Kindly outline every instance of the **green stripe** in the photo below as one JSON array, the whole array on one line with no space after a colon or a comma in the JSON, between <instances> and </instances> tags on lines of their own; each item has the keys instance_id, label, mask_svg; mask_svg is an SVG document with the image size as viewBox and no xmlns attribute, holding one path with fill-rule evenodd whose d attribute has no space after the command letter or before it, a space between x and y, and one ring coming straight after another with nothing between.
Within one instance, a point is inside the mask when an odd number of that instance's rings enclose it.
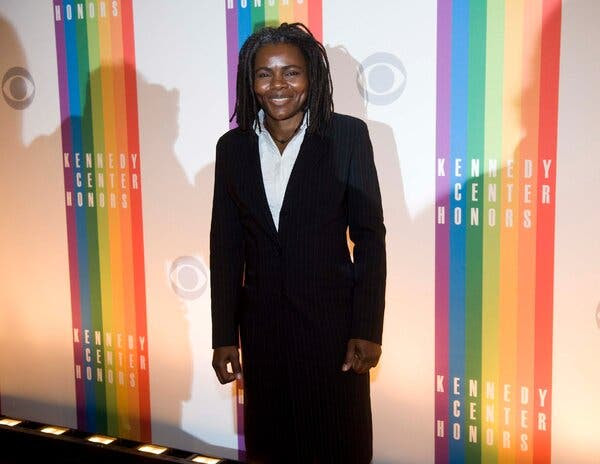
<instances>
[{"instance_id":1,"label":"green stripe","mask_svg":"<svg viewBox=\"0 0 600 464\"><path fill-rule=\"evenodd\" d=\"M105 152L102 90L100 59L99 31L97 18L87 18L87 25L91 99L91 110L93 133L93 151L94 155ZM110 315L112 311L110 269L110 247L108 230L108 208L96 207L96 213L98 233L99 266L102 309L102 320L103 334L110 331L112 327ZM115 436L118 432L116 397L116 389L115 384L109 384L106 378L104 378L104 387L106 403L106 416L107 424L106 433ZM94 179L94 187L97 205L99 200L99 194L105 190L97 185L97 175ZM107 350L103 343L103 368L107 358ZM95 162L95 175L105 170L98 167ZM90 2L94 0L86 0L86 7ZM106 368L103 372L106 376Z\"/></svg>"},{"instance_id":2,"label":"green stripe","mask_svg":"<svg viewBox=\"0 0 600 464\"><path fill-rule=\"evenodd\" d=\"M265 26L277 27L280 23L279 21L278 2L273 2L273 5L269 5L269 2L264 2L265 12Z\"/></svg>"},{"instance_id":3,"label":"green stripe","mask_svg":"<svg viewBox=\"0 0 600 464\"><path fill-rule=\"evenodd\" d=\"M254 6L250 7L250 5L247 7L251 8L251 29L252 33L254 33L265 25L265 2L261 2L261 6Z\"/></svg>"},{"instance_id":4,"label":"green stripe","mask_svg":"<svg viewBox=\"0 0 600 464\"><path fill-rule=\"evenodd\" d=\"M471 0L469 7L468 93L467 124L467 163L465 167L468 179L464 193L466 197L466 247L465 326L466 359L465 368L465 404L463 408L465 415L465 462L479 463L481 452L481 402L480 398L481 384L481 288L482 262L482 221L483 217L482 186L482 177L484 140L485 82L486 0ZM476 397L470 397L469 380L477 381L478 392ZM471 178L471 168L472 160L479 160L479 175ZM471 209L477 209L478 225L471 225ZM470 426L476 428L476 441L471 443ZM471 403L475 403L474 420L470 418ZM473 188L477 188L477 193L473 194Z\"/></svg>"},{"instance_id":5,"label":"green stripe","mask_svg":"<svg viewBox=\"0 0 600 464\"><path fill-rule=\"evenodd\" d=\"M87 20L76 20L76 26L79 82L85 84L80 86L80 100L83 104L81 125L84 168L84 182L86 197L83 202L87 204L87 194L95 189L87 187L86 178L89 172L94 179L94 169L85 167L85 153L93 153L93 140L92 117L90 99L90 82L88 54ZM92 331L102 330L102 322L99 265L96 208L84 206L86 213L86 223L88 244L89 268L90 299ZM106 431L106 404L104 392L104 383L95 382L95 390L96 424L93 424L94 430L101 431ZM94 359L93 366L97 365ZM95 358L93 351L91 355Z\"/></svg>"},{"instance_id":6,"label":"green stripe","mask_svg":"<svg viewBox=\"0 0 600 464\"><path fill-rule=\"evenodd\" d=\"M482 359L484 375L483 381L497 382L499 365L499 335L498 331L499 317L499 292L501 197L501 169L503 94L504 36L504 22L505 0L488 0L486 55L485 121L485 159L486 167L490 160L496 160L498 169L496 178L485 175L483 203L486 211L491 208L496 208L496 227L491 227L486 224L483 228L484 259L482 288L483 292L483 303L482 324L483 342ZM495 435L494 446L485 445L482 449L481 461L492 464L498 463L498 441L500 437ZM482 420L484 431L489 426L498 430L499 413L496 411L496 422L492 424L485 423L485 410L482 409ZM497 184L497 197L495 202L490 202L487 192L491 184Z\"/></svg>"}]
</instances>

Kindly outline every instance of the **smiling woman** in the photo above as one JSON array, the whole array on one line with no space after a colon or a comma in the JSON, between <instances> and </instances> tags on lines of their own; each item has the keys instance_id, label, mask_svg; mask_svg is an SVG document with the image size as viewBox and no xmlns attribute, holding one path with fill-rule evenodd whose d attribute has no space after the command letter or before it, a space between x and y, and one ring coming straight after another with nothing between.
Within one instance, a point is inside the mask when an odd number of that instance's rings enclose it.
<instances>
[{"instance_id":1,"label":"smiling woman","mask_svg":"<svg viewBox=\"0 0 600 464\"><path fill-rule=\"evenodd\" d=\"M272 83L273 69L268 69L271 65L276 67L291 66L286 77L288 81L296 74L296 79L305 79L309 88L302 109L308 109L312 114L309 132L316 132L323 135L333 112L333 87L329 67L329 63L325 49L312 35L307 28L299 23L289 24L285 23L277 28L267 27L250 36L240 49L236 89L237 96L234 114L238 126L245 131L249 130L257 120L258 112L261 108L257 86L264 87L260 82L263 78L267 84ZM264 61L268 52L276 51L279 56L269 65ZM257 71L263 71L264 75L258 76Z\"/></svg>"},{"instance_id":2,"label":"smiling woman","mask_svg":"<svg viewBox=\"0 0 600 464\"><path fill-rule=\"evenodd\" d=\"M302 24L284 24L277 28L265 28L250 36L239 52L235 117L239 126L223 135L217 143L214 192L210 238L210 269L213 334L213 367L221 384L244 378L244 424L247 458L249 463L370 463L372 456L372 425L370 401L369 369L377 365L381 353L386 269L385 232L378 180L366 124L358 119L333 112L332 87L326 50ZM347 229L354 244L352 261L347 241ZM243 365L238 357L241 346Z\"/></svg>"},{"instance_id":3,"label":"smiling woman","mask_svg":"<svg viewBox=\"0 0 600 464\"><path fill-rule=\"evenodd\" d=\"M306 61L299 48L293 45L285 43L264 45L256 52L254 67L254 90L257 101L267 114L265 126L282 152L287 144L300 128L304 114L304 106L307 98L309 86L306 68Z\"/></svg>"}]
</instances>

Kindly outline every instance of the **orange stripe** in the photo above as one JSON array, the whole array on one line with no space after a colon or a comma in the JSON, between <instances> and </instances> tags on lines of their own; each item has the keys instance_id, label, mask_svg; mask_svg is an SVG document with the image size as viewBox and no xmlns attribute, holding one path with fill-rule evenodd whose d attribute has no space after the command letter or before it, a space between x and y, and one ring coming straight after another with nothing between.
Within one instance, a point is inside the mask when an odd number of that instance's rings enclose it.
<instances>
[{"instance_id":1,"label":"orange stripe","mask_svg":"<svg viewBox=\"0 0 600 464\"><path fill-rule=\"evenodd\" d=\"M309 22L308 0L306 0L301 3L294 3L294 19L296 22L300 22L307 26L308 26Z\"/></svg>"},{"instance_id":2,"label":"orange stripe","mask_svg":"<svg viewBox=\"0 0 600 464\"><path fill-rule=\"evenodd\" d=\"M528 444L524 451L520 445L516 447L517 463L530 464L533 460L533 388L535 297L535 266L537 198L537 160L538 138L539 78L540 55L539 50L539 37L541 26L541 0L529 0L524 3L523 40L522 70L523 88L521 102L524 137L519 151L521 167L526 159L532 166L531 178L522 178L522 193L519 198L521 212L529 209L531 216L530 228L519 226L519 278L518 301L518 327L517 342L518 346L517 369L517 386L527 388L528 395L526 405L519 401L516 416L518 436L525 435Z\"/></svg>"},{"instance_id":3,"label":"orange stripe","mask_svg":"<svg viewBox=\"0 0 600 464\"><path fill-rule=\"evenodd\" d=\"M111 30L110 23L115 20L111 18L99 18L99 38L101 53L101 67L103 98L105 140L107 204L110 240L110 256L113 317L113 323L111 332L113 341L113 360L114 382L117 400L117 411L111 413L116 414L118 423L117 434L127 437L129 426L127 415L129 409L127 387L120 384L119 372L123 371L119 355L120 350L117 344L117 334L125 334L123 292L124 292L122 278L123 272L120 215L118 210L118 199L120 195L119 185L116 181L118 173L118 159L116 155L118 146L116 113L115 115L114 73ZM117 204L113 207L115 201Z\"/></svg>"},{"instance_id":4,"label":"orange stripe","mask_svg":"<svg viewBox=\"0 0 600 464\"><path fill-rule=\"evenodd\" d=\"M290 23L295 22L295 18L294 5L292 1L291 1L286 4L282 3L279 4L279 20L280 24L285 22Z\"/></svg>"},{"instance_id":5,"label":"orange stripe","mask_svg":"<svg viewBox=\"0 0 600 464\"><path fill-rule=\"evenodd\" d=\"M134 295L133 290L133 262L131 246L131 216L130 211L131 205L129 187L129 157L127 141L127 103L125 97L125 87L123 63L122 14L121 11L120 20L111 22L111 34L113 46L113 59L120 65L115 67L114 79L115 99L115 119L117 126L117 144L119 156L124 153L126 157L125 166L120 165L119 170L120 174L119 181L122 195L126 195L126 208L122 204L119 210L122 242L121 257L123 264L123 315L126 337L133 336L133 350L128 344L125 351L127 358L125 370L127 374L128 419L129 425L128 436L136 440L140 440L139 419L139 404L137 382L137 367L131 367L129 357L133 356L134 365L137 358L135 347L136 336ZM135 377L135 386L131 387L129 376L132 372ZM126 180L122 185L123 175Z\"/></svg>"},{"instance_id":6,"label":"orange stripe","mask_svg":"<svg viewBox=\"0 0 600 464\"><path fill-rule=\"evenodd\" d=\"M118 20L111 21L112 59L119 65L114 67L114 97L117 146L119 157L119 183L121 190L121 194L126 196L127 206L121 204L118 210L120 217L120 235L122 239L121 257L123 269L122 277L123 281L123 310L124 332L126 337L133 336L134 343L132 349L127 345L124 351L127 358L125 367L128 403L128 409L127 413L129 426L128 437L136 440L140 440L139 419L139 409L136 355L135 343L136 337L133 272L131 236L131 227L129 175L128 163L129 159L127 133L127 104L125 96L124 71L122 64L124 62L122 38L122 10ZM133 374L135 379L135 386L131 387L129 375ZM121 165L121 154L125 154L126 158L125 167ZM129 364L133 358L133 367Z\"/></svg>"}]
</instances>

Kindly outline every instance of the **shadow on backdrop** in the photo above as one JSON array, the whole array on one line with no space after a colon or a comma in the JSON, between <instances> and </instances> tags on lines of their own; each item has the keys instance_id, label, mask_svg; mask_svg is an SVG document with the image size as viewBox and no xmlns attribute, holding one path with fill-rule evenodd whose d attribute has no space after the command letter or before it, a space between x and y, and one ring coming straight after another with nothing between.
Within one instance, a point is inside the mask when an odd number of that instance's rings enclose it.
<instances>
[{"instance_id":1,"label":"shadow on backdrop","mask_svg":"<svg viewBox=\"0 0 600 464\"><path fill-rule=\"evenodd\" d=\"M72 117L50 134L37 137L27 146L22 143L23 114L0 100L2 150L0 154L0 171L6 177L0 182L1 232L0 256L6 264L0 274L3 284L0 305L1 362L4 390L0 405L2 412L33 420L75 427L73 360L70 308L64 308L64 301L70 301L62 158L61 131L68 125L72 126L81 122ZM148 333L152 430L153 439L159 443L208 454L236 459L237 451L210 444L182 430L182 404L190 400L193 377L193 360L186 301L174 291L170 266L178 257L198 254L208 263L208 236L214 167L210 166L198 176L196 185L190 185L175 155L174 146L178 133L179 92L148 82L140 73L136 73L139 111L142 204L143 210ZM15 30L4 18L0 18L1 73L14 66L27 67L25 55ZM95 74L123 72L123 65L107 64L92 72L92 80ZM6 384L9 378L25 379L22 385ZM83 110L83 118L91 116L88 93L87 104ZM210 339L199 341L203 349L210 350ZM235 418L235 398L231 397L232 413ZM206 417L207 424L220 419ZM18 82L11 89L19 92ZM231 390L222 394L232 396Z\"/></svg>"}]
</instances>

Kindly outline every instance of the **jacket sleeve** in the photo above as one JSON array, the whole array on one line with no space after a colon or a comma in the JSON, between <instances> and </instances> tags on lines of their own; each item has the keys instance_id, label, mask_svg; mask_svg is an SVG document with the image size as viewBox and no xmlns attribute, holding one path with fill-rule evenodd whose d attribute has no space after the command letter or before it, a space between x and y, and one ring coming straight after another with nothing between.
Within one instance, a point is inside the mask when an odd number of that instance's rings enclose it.
<instances>
[{"instance_id":1,"label":"jacket sleeve","mask_svg":"<svg viewBox=\"0 0 600 464\"><path fill-rule=\"evenodd\" d=\"M350 237L354 244L353 254L354 262L354 286L351 329L351 338L365 339L381 344L382 338L385 298L386 270L385 227L383 221L383 215L379 185L373 155L373 150L366 124L360 120L356 131L357 137L352 147L352 156L350 162L348 182L348 220Z\"/></svg>"},{"instance_id":2,"label":"jacket sleeve","mask_svg":"<svg viewBox=\"0 0 600 464\"><path fill-rule=\"evenodd\" d=\"M242 226L239 217L236 206L230 194L229 189L226 149L224 139L220 138L217 144L216 152L214 190L210 234L210 276L211 298L212 334L212 348L235 345L239 347L237 312L241 296L244 259Z\"/></svg>"}]
</instances>

